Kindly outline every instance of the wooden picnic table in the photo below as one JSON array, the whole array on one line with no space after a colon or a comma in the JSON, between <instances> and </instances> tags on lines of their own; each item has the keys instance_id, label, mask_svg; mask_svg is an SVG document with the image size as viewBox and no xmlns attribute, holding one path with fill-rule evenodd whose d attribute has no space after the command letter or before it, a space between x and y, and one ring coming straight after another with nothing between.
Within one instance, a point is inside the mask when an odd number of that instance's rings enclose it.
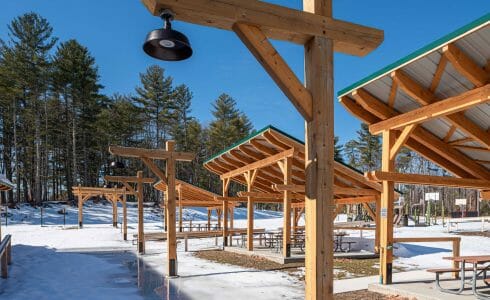
<instances>
[{"instance_id":1,"label":"wooden picnic table","mask_svg":"<svg viewBox=\"0 0 490 300\"><path fill-rule=\"evenodd\" d=\"M350 235L342 231L342 232L338 232L334 233L334 239L335 237L334 244L334 252L338 251L345 252L346 249L343 249L343 238ZM350 250L350 244L348 249Z\"/></svg>"},{"instance_id":2,"label":"wooden picnic table","mask_svg":"<svg viewBox=\"0 0 490 300\"><path fill-rule=\"evenodd\" d=\"M472 289L473 294L479 299L490 299L490 295L486 295L481 293L476 290L478 275L483 274L483 280L486 285L490 285L490 279L486 279L486 273L490 267L490 255L479 255L477 256L465 256L447 257L443 257L443 259L450 260L460 263L461 284L460 288L456 291L449 290L445 290L439 287L441 291L456 294L460 294L464 290L465 282L465 271L468 270L465 265L468 264L472 265L471 269L473 272L471 281Z\"/></svg>"}]
</instances>

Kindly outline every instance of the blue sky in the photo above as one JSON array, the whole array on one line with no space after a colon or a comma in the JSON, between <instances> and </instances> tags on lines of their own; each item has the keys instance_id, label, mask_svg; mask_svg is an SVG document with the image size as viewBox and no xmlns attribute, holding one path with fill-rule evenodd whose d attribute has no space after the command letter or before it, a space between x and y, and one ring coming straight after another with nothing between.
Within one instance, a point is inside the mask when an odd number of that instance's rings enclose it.
<instances>
[{"instance_id":1,"label":"blue sky","mask_svg":"<svg viewBox=\"0 0 490 300\"><path fill-rule=\"evenodd\" d=\"M194 94L192 114L205 123L211 120L211 103L223 92L230 94L237 100L239 108L249 116L257 129L271 124L301 139L304 137L304 121L245 47L232 32L178 22L174 22L173 28L185 33L190 39L194 52L193 58L183 62L164 62L155 60L145 55L141 48L147 32L161 26L161 20L150 15L138 0L92 0L84 1L50 0L17 0L3 1L0 13L0 38L7 39L7 24L15 17L26 12L33 11L48 19L54 29L54 35L63 40L74 38L89 48L98 65L105 93L132 93L139 82L139 74L152 64L157 64L165 68L166 74L172 76L176 85L186 83ZM383 0L334 0L334 17L340 19L382 29L385 33L385 40L379 48L364 58L335 54L335 92L368 75L442 36L490 12L490 1L486 0L417 0L405 1ZM335 131L344 143L354 137L360 123L336 102L335 109ZM303 50L301 46L280 42L273 43L299 76L303 79ZM270 2L301 10L302 0L274 0Z\"/></svg>"}]
</instances>

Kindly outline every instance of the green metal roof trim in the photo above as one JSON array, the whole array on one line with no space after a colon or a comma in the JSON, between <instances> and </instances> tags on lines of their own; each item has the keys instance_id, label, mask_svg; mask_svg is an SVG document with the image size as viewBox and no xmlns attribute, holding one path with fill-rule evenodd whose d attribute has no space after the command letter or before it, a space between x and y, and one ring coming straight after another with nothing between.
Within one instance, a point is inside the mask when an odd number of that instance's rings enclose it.
<instances>
[{"instance_id":1,"label":"green metal roof trim","mask_svg":"<svg viewBox=\"0 0 490 300\"><path fill-rule=\"evenodd\" d=\"M297 142L303 145L304 145L304 141L301 140L275 127L271 125L268 125L260 130L240 140L231 146L223 150L205 161L203 164L205 164L224 154L225 153L238 146L245 143L259 135L260 135L270 129L271 129ZM343 162L336 160L336 162L337 162L359 173L359 174L363 174L363 172Z\"/></svg>"},{"instance_id":2,"label":"green metal roof trim","mask_svg":"<svg viewBox=\"0 0 490 300\"><path fill-rule=\"evenodd\" d=\"M490 22L490 13L488 13L470 23L446 35L406 56L402 58L374 73L362 79L339 91L337 95L339 97L341 97L377 78L381 77L405 64L406 63L418 57L423 56L432 52L458 37L463 36L468 32L485 24L486 23Z\"/></svg>"},{"instance_id":3,"label":"green metal roof trim","mask_svg":"<svg viewBox=\"0 0 490 300\"><path fill-rule=\"evenodd\" d=\"M280 130L271 125L269 125L256 132L254 132L248 136L247 136L221 151L211 157L205 161L204 161L203 165L214 159L218 157L236 147L252 139L270 129L272 129L304 145L304 142Z\"/></svg>"}]
</instances>

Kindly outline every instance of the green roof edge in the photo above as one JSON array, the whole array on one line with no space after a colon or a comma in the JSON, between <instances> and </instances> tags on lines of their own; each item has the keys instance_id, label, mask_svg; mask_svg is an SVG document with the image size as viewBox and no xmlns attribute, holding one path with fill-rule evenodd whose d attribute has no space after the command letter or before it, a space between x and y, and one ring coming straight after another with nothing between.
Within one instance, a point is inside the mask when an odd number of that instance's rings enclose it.
<instances>
[{"instance_id":1,"label":"green roof edge","mask_svg":"<svg viewBox=\"0 0 490 300\"><path fill-rule=\"evenodd\" d=\"M304 141L301 140L277 128L272 125L269 125L251 134L250 135L243 138L229 147L221 151L204 161L203 164L205 164L214 159L229 151L234 148L250 140L268 130L271 129L278 132L287 137L294 140L299 143L304 145ZM363 174L363 172L343 162L336 160L335 161L337 162L359 173L359 174Z\"/></svg>"},{"instance_id":2,"label":"green roof edge","mask_svg":"<svg viewBox=\"0 0 490 300\"><path fill-rule=\"evenodd\" d=\"M337 97L341 97L355 89L359 88L368 82L389 72L395 69L409 61L419 56L432 51L438 48L453 39L464 34L465 33L490 21L490 13L488 13L466 25L438 39L423 47L400 59L394 62L364 78L352 84L341 90L337 93Z\"/></svg>"}]
</instances>

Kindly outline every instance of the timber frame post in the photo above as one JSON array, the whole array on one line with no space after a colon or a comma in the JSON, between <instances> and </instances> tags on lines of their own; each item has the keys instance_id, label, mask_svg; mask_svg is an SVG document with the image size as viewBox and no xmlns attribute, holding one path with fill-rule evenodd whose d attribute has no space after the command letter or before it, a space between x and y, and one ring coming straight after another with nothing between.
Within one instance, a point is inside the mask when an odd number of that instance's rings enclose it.
<instances>
[{"instance_id":1,"label":"timber frame post","mask_svg":"<svg viewBox=\"0 0 490 300\"><path fill-rule=\"evenodd\" d=\"M172 277L177 276L177 263L176 220L176 173L175 166L177 161L191 161L195 158L195 154L191 153L181 152L174 151L175 141L166 141L166 149L147 149L113 146L109 146L109 152L114 155L141 159L146 166L164 183L167 185L165 204L165 221L167 236L167 276ZM158 167L154 160L162 160L166 161L166 167L165 172ZM142 185L144 178L138 180L138 185ZM142 196L142 189L138 189L138 195ZM141 223L143 221L141 215Z\"/></svg>"},{"instance_id":2,"label":"timber frame post","mask_svg":"<svg viewBox=\"0 0 490 300\"><path fill-rule=\"evenodd\" d=\"M380 216L380 244L379 248L380 252L380 282L384 284L392 284L393 239L393 216L394 186L394 182L389 180L383 180L382 185L383 191L381 197L381 204L380 211L376 213ZM396 155L392 156L392 149L395 143L395 132L391 130L386 130L382 132L382 171L389 172L393 172L395 167L395 161Z\"/></svg>"},{"instance_id":3,"label":"timber frame post","mask_svg":"<svg viewBox=\"0 0 490 300\"><path fill-rule=\"evenodd\" d=\"M228 217L229 212L228 207L228 201L224 200L226 201L223 201L223 206L222 210L223 212L223 248L228 246ZM227 178L222 180L222 194L223 198L228 196L229 185L231 181L229 178Z\"/></svg>"},{"instance_id":4,"label":"timber frame post","mask_svg":"<svg viewBox=\"0 0 490 300\"><path fill-rule=\"evenodd\" d=\"M284 190L283 195L283 257L291 257L291 210L292 190ZM284 185L288 185L292 184L292 165L293 161L292 157L286 157L282 162L278 162L281 169L283 173L284 179Z\"/></svg>"},{"instance_id":5,"label":"timber frame post","mask_svg":"<svg viewBox=\"0 0 490 300\"><path fill-rule=\"evenodd\" d=\"M182 219L183 215L182 198L182 190L180 184L177 189L178 194L179 206L179 232L183 232L183 221Z\"/></svg>"},{"instance_id":6,"label":"timber frame post","mask_svg":"<svg viewBox=\"0 0 490 300\"><path fill-rule=\"evenodd\" d=\"M122 203L123 205L123 238L126 242L127 240L127 196L126 192L124 192L123 197Z\"/></svg>"},{"instance_id":7,"label":"timber frame post","mask_svg":"<svg viewBox=\"0 0 490 300\"><path fill-rule=\"evenodd\" d=\"M116 190L115 188L113 193L112 198L113 214L113 227L117 228L118 216L118 209L117 205L118 197Z\"/></svg>"},{"instance_id":8,"label":"timber frame post","mask_svg":"<svg viewBox=\"0 0 490 300\"><path fill-rule=\"evenodd\" d=\"M167 204L166 207L168 219L167 224L168 224L167 237L167 252L168 257L167 272L168 276L172 277L177 276L177 249L175 221L176 202L175 191L176 193L175 184L175 160L172 156L171 158L167 159L166 167L167 187L166 200ZM171 153L174 151L175 141L166 141L166 150Z\"/></svg>"},{"instance_id":9,"label":"timber frame post","mask_svg":"<svg viewBox=\"0 0 490 300\"><path fill-rule=\"evenodd\" d=\"M137 183L136 187L138 208L138 242L137 246L139 255L140 254L144 254L145 252L144 224L143 191L143 171L138 171L137 174Z\"/></svg>"},{"instance_id":10,"label":"timber frame post","mask_svg":"<svg viewBox=\"0 0 490 300\"><path fill-rule=\"evenodd\" d=\"M334 151L333 147L334 133L334 102L333 69L333 41L324 37L316 36L305 45L305 78L306 86L312 97L312 120L306 121L305 140L306 186L305 209L306 227L305 280L306 284L305 299L333 299L333 221L335 207L334 200ZM304 10L309 12L328 17L332 17L332 0L303 0Z\"/></svg>"},{"instance_id":11,"label":"timber frame post","mask_svg":"<svg viewBox=\"0 0 490 300\"><path fill-rule=\"evenodd\" d=\"M247 196L247 251L253 251L254 248L253 241L254 215L254 202L251 196ZM247 183L247 192L252 192L252 188L258 171L258 168L253 171L247 171L244 175L245 179Z\"/></svg>"},{"instance_id":12,"label":"timber frame post","mask_svg":"<svg viewBox=\"0 0 490 300\"><path fill-rule=\"evenodd\" d=\"M306 209L306 299L333 299L333 254L332 239L334 203L333 174L333 50L360 56L366 55L379 46L383 39L383 31L343 21L332 18L332 0L303 0L304 11L297 10L256 0L142 0L146 7L155 17L163 9L170 9L175 12L177 20L234 31L264 68L306 121L306 189L305 193ZM269 39L283 40L300 44L305 46L305 76L306 86L302 83L274 48ZM247 235L248 250L253 250L252 232L253 226L253 199L247 195L248 222ZM252 190L252 175L249 170L246 175L248 193Z\"/></svg>"},{"instance_id":13,"label":"timber frame post","mask_svg":"<svg viewBox=\"0 0 490 300\"><path fill-rule=\"evenodd\" d=\"M78 202L78 223L79 229L83 228L83 196L79 193L77 194ZM80 186L81 185L77 186L80 187Z\"/></svg>"}]
</instances>

